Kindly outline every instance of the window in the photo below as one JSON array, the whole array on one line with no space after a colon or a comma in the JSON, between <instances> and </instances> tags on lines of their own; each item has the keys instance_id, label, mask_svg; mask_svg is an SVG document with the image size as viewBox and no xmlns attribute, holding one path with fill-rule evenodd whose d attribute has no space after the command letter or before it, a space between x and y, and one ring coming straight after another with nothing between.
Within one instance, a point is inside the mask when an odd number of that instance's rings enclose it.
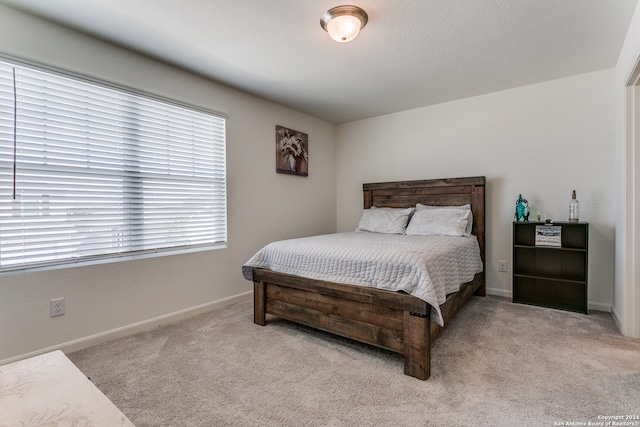
<instances>
[{"instance_id":1,"label":"window","mask_svg":"<svg viewBox=\"0 0 640 427\"><path fill-rule=\"evenodd\" d=\"M225 117L73 76L0 60L0 272L39 266L172 251L192 250L225 245L227 236L226 213Z\"/></svg>"}]
</instances>

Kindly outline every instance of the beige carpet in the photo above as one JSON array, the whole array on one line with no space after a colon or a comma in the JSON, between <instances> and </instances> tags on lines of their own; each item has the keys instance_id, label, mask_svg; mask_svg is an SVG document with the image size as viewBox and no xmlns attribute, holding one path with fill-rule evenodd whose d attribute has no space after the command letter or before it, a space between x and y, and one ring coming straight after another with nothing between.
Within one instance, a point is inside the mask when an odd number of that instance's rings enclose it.
<instances>
[{"instance_id":1,"label":"beige carpet","mask_svg":"<svg viewBox=\"0 0 640 427\"><path fill-rule=\"evenodd\" d=\"M198 316L170 326L113 341L67 355L137 426L556 426L562 423L595 423L614 415L640 415L640 341L621 337L609 313L578 314L510 303L508 299L493 297L473 297L432 346L432 376L426 383L404 375L402 360L399 355L283 321L273 319L265 328L252 323L252 303L241 303Z\"/></svg>"}]
</instances>

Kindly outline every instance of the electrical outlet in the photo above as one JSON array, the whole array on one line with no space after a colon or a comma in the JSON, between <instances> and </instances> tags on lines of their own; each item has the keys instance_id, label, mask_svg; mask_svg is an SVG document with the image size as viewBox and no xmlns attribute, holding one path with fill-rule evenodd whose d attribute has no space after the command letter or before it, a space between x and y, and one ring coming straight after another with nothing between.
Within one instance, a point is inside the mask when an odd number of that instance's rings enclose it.
<instances>
[{"instance_id":1,"label":"electrical outlet","mask_svg":"<svg viewBox=\"0 0 640 427\"><path fill-rule=\"evenodd\" d=\"M65 299L63 298L56 298L58 299L54 299L50 300L50 316L53 317L60 316L65 314Z\"/></svg>"},{"instance_id":2,"label":"electrical outlet","mask_svg":"<svg viewBox=\"0 0 640 427\"><path fill-rule=\"evenodd\" d=\"M499 272L507 272L507 261L499 261Z\"/></svg>"}]
</instances>

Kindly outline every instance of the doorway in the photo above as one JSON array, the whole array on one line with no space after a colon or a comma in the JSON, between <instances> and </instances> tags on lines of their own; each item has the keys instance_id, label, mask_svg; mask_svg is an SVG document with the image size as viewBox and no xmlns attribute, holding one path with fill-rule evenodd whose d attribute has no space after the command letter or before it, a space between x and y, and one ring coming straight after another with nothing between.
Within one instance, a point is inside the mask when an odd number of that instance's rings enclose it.
<instances>
[{"instance_id":1,"label":"doorway","mask_svg":"<svg viewBox=\"0 0 640 427\"><path fill-rule=\"evenodd\" d=\"M625 188L624 193L625 203L624 222L626 243L625 244L625 267L623 284L624 288L623 293L625 297L623 302L624 310L623 335L640 338L640 200L640 57L632 71L626 87L626 129L624 154L625 158Z\"/></svg>"}]
</instances>

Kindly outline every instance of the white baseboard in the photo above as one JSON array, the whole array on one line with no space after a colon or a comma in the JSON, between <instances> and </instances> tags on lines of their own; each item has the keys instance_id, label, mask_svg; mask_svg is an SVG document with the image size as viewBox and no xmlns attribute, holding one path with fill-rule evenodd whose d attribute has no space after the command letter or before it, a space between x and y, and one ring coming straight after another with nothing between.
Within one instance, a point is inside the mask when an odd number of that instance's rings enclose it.
<instances>
[{"instance_id":1,"label":"white baseboard","mask_svg":"<svg viewBox=\"0 0 640 427\"><path fill-rule=\"evenodd\" d=\"M615 306L612 306L611 309L612 316L617 326L620 331L623 331L621 317L620 318L620 313L616 310Z\"/></svg>"},{"instance_id":2,"label":"white baseboard","mask_svg":"<svg viewBox=\"0 0 640 427\"><path fill-rule=\"evenodd\" d=\"M506 290L497 288L493 288L487 287L485 292L489 295L491 295L503 297L512 298L512 294L511 290Z\"/></svg>"},{"instance_id":3,"label":"white baseboard","mask_svg":"<svg viewBox=\"0 0 640 427\"><path fill-rule=\"evenodd\" d=\"M137 333L149 330L185 319L196 315L232 304L252 300L253 291L249 291L244 293L186 309L164 315L140 322L128 325L82 338L17 356L0 361L0 366L6 364L53 351L60 350L65 353L69 353L93 346L94 345L120 338Z\"/></svg>"},{"instance_id":4,"label":"white baseboard","mask_svg":"<svg viewBox=\"0 0 640 427\"><path fill-rule=\"evenodd\" d=\"M607 304L590 301L588 303L588 309L591 310L607 312L611 312L612 308L612 304Z\"/></svg>"}]
</instances>

